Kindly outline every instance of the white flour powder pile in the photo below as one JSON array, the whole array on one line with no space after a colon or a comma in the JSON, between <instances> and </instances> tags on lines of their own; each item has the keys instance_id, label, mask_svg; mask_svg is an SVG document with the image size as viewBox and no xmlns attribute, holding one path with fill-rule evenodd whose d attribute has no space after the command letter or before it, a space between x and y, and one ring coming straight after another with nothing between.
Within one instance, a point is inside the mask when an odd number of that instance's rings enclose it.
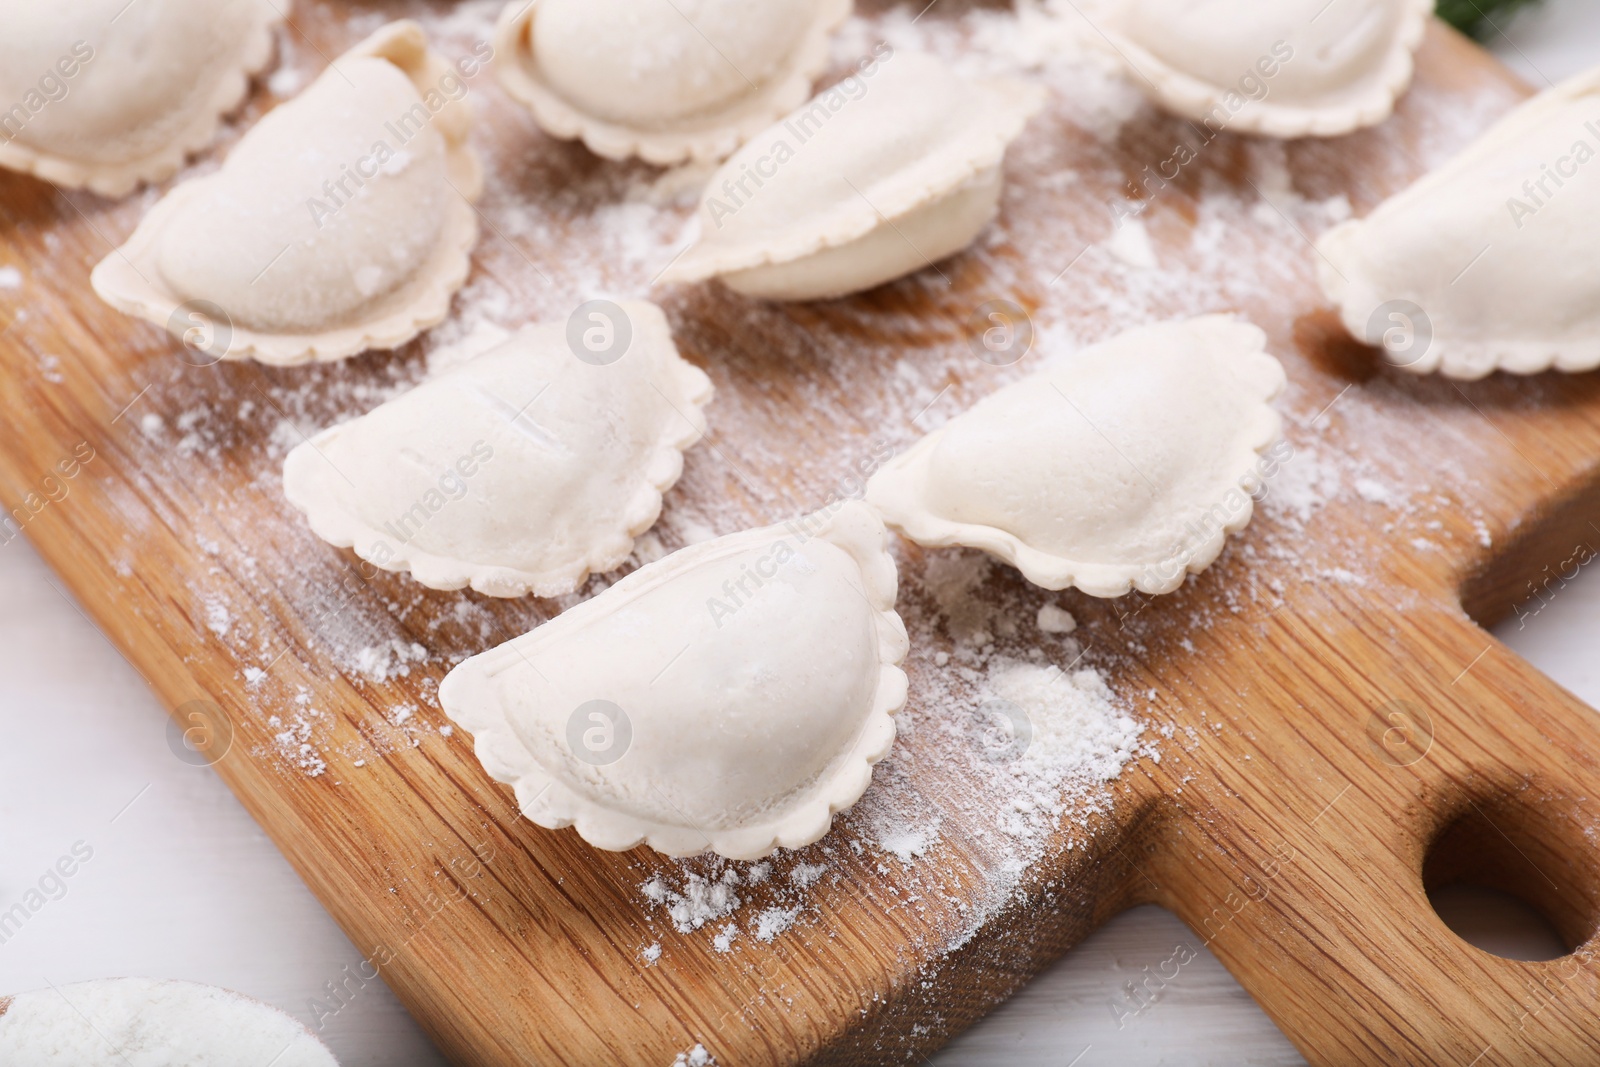
<instances>
[{"instance_id":1,"label":"white flour powder pile","mask_svg":"<svg viewBox=\"0 0 1600 1067\"><path fill-rule=\"evenodd\" d=\"M673 1067L716 1067L716 1060L702 1045L697 1043L694 1047L686 1052L678 1053L674 1060Z\"/></svg>"},{"instance_id":2,"label":"white flour powder pile","mask_svg":"<svg viewBox=\"0 0 1600 1067\"><path fill-rule=\"evenodd\" d=\"M264 1004L225 990L189 982L131 978L90 981L17 995L0 1017L0 1063L22 1067L238 1067L245 1064L279 1067L338 1067L330 1051L295 1019Z\"/></svg>"}]
</instances>

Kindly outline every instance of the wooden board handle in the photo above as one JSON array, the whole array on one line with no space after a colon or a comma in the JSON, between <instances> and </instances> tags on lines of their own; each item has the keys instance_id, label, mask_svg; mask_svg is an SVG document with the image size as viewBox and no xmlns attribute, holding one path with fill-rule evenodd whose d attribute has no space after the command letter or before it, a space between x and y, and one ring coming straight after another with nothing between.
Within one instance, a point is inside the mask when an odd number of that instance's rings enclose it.
<instances>
[{"instance_id":1,"label":"wooden board handle","mask_svg":"<svg viewBox=\"0 0 1600 1067\"><path fill-rule=\"evenodd\" d=\"M1597 716L1450 607L1409 611L1367 604L1362 613L1319 619L1314 636L1304 618L1282 620L1283 637L1302 643L1318 661L1301 676L1277 679L1300 699L1283 703L1283 715L1298 720L1291 745L1263 730L1268 750L1244 762L1236 780L1225 774L1206 802L1175 809L1152 841L1152 899L1171 908L1190 925L1313 1063L1542 1064L1600 1062L1593 1007L1600 996L1600 871L1589 805L1600 796L1600 778L1589 753L1600 752ZM1550 918L1573 954L1538 963L1501 958L1467 944L1446 926L1429 904L1427 889L1459 881L1487 885L1520 897ZM1435 666L1465 665L1455 676L1398 660L1374 664L1384 648L1420 644L1439 650ZM1386 646L1373 635L1403 635Z\"/></svg>"}]
</instances>

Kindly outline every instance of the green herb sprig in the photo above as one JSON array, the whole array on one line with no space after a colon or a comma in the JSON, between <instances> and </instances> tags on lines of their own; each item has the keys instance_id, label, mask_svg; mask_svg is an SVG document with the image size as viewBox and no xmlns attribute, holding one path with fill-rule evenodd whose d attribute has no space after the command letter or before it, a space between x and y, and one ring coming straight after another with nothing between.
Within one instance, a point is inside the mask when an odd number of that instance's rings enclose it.
<instances>
[{"instance_id":1,"label":"green herb sprig","mask_svg":"<svg viewBox=\"0 0 1600 1067\"><path fill-rule=\"evenodd\" d=\"M1436 11L1439 17L1475 39L1485 41L1496 35L1496 26L1504 28L1505 22L1517 9L1541 2L1538 0L1438 0Z\"/></svg>"}]
</instances>

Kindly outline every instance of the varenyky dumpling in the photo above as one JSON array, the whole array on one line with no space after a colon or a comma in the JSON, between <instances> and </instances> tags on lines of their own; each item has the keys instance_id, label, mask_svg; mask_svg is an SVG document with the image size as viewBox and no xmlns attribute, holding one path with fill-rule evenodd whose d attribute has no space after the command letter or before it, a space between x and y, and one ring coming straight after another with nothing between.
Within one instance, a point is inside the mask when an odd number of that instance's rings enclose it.
<instances>
[{"instance_id":1,"label":"varenyky dumpling","mask_svg":"<svg viewBox=\"0 0 1600 1067\"><path fill-rule=\"evenodd\" d=\"M1264 350L1264 332L1250 324L1217 315L1135 328L1091 346L985 398L887 463L869 482L867 499L892 526L925 547L959 545L983 549L1017 567L1031 583L1053 590L1074 586L1091 595L1115 598L1135 588L1150 595L1169 592L1216 560L1227 534L1243 529L1252 516L1253 500L1283 457L1266 451L1278 438L1280 421L1269 403L1286 384L1281 364Z\"/></svg>"},{"instance_id":2,"label":"varenyky dumpling","mask_svg":"<svg viewBox=\"0 0 1600 1067\"><path fill-rule=\"evenodd\" d=\"M1318 269L1322 286L1354 337L1384 347L1389 361L1417 374L1438 371L1451 378L1478 379L1498 369L1525 375L1545 370L1584 371L1600 366L1600 179L1600 73L1598 68L1546 91L1508 113L1454 159L1375 208L1366 218L1341 224L1318 239Z\"/></svg>"},{"instance_id":3,"label":"varenyky dumpling","mask_svg":"<svg viewBox=\"0 0 1600 1067\"><path fill-rule=\"evenodd\" d=\"M203 320L215 331L203 349L212 360L252 358L275 365L339 359L369 349L395 348L444 318L469 269L469 253L477 238L476 199L483 185L480 165L467 140L471 117L457 71L432 51L416 22L391 23L339 58L301 94L268 114L238 142L219 171L180 184L151 209L125 244L96 266L91 278L97 294L120 311L147 319L183 337Z\"/></svg>"},{"instance_id":4,"label":"varenyky dumpling","mask_svg":"<svg viewBox=\"0 0 1600 1067\"><path fill-rule=\"evenodd\" d=\"M898 665L908 651L906 631L894 609L898 581L883 525L870 508L852 500L832 511L692 545L629 574L610 588L521 637L459 664L440 685L439 701L451 718L473 734L477 756L493 778L512 784L523 815L547 829L574 825L585 840L598 848L623 851L642 843L676 856L709 850L737 860L816 842L831 826L832 815L858 800L896 736L892 715L905 705L908 680Z\"/></svg>"},{"instance_id":5,"label":"varenyky dumpling","mask_svg":"<svg viewBox=\"0 0 1600 1067\"><path fill-rule=\"evenodd\" d=\"M679 357L661 309L649 303L606 304L608 321L529 325L495 348L443 372L361 417L329 428L292 450L284 464L284 495L305 514L317 535L387 570L406 571L430 589L471 588L494 596L559 595L573 591L587 575L613 569L629 556L635 538L655 523L664 495L682 473L682 452L702 438L712 385L704 373ZM600 351L570 341L573 330L610 330Z\"/></svg>"},{"instance_id":6,"label":"varenyky dumpling","mask_svg":"<svg viewBox=\"0 0 1600 1067\"><path fill-rule=\"evenodd\" d=\"M496 74L508 94L529 108L542 129L561 139L581 138L592 151L615 160L636 155L656 165L723 158L749 137L807 98L813 80L828 64L827 33L850 16L853 0L650 0L511 0L503 11L495 32Z\"/></svg>"},{"instance_id":7,"label":"varenyky dumpling","mask_svg":"<svg viewBox=\"0 0 1600 1067\"><path fill-rule=\"evenodd\" d=\"M715 276L737 293L778 300L804 300L835 297L867 289L927 266L966 247L996 215L1001 187L1001 161L1007 146L1044 102L1042 88L1009 81L967 82L931 56L895 51L882 43L858 70L746 144L712 176L700 206L700 240L662 273L665 281L694 282Z\"/></svg>"},{"instance_id":8,"label":"varenyky dumpling","mask_svg":"<svg viewBox=\"0 0 1600 1067\"><path fill-rule=\"evenodd\" d=\"M0 0L0 127L0 167L30 173L65 188L86 188L109 197L124 196L142 182L161 181L177 171L187 155L212 142L222 118L244 100L251 76L266 68L273 54L273 32L289 7L288 0L80 0L46 4L35 0Z\"/></svg>"},{"instance_id":9,"label":"varenyky dumpling","mask_svg":"<svg viewBox=\"0 0 1600 1067\"><path fill-rule=\"evenodd\" d=\"M1434 0L1220 0L1119 0L1103 22L1106 37L1137 83L1167 109L1202 125L1207 138L1225 131L1282 137L1335 136L1384 121L1413 78L1413 58L1434 7Z\"/></svg>"}]
</instances>

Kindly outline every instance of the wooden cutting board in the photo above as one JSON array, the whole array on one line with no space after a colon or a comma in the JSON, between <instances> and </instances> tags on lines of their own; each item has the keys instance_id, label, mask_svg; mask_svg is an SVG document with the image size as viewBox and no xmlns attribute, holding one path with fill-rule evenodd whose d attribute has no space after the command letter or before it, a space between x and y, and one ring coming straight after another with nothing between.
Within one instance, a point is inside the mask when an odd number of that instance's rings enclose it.
<instances>
[{"instance_id":1,"label":"wooden cutting board","mask_svg":"<svg viewBox=\"0 0 1600 1067\"><path fill-rule=\"evenodd\" d=\"M714 287L651 291L688 213L656 170L605 162L540 135L483 76L471 82L490 179L474 276L450 325L404 350L320 368L190 367L174 340L102 307L88 288L89 268L129 233L153 193L117 205L13 175L0 177L0 264L21 271L21 287L0 290L3 497L38 550L207 750L220 773L442 1049L461 1064L665 1064L700 1042L724 1065L917 1061L1122 908L1155 901L1183 917L1313 1063L1578 1063L1600 1059L1593 939L1600 910L1596 823L1600 737L1593 712L1513 656L1480 627L1533 594L1532 611L1600 547L1600 384L1592 374L1458 384L1395 373L1345 337L1315 288L1311 239L1351 206L1359 215L1463 144L1527 91L1476 47L1435 25L1420 55L1418 83L1386 126L1336 141L1285 145L1218 136L1170 179L1151 179L1194 129L1139 106L1090 62L1043 55L1055 102L1012 150L1003 217L981 247L884 289L839 303L757 306ZM276 471L299 434L370 407L423 374L427 349L475 324L563 316L590 295L649 293L666 306L682 351L716 380L711 433L666 503L657 549L799 514L850 488L849 471L883 441L901 446L1055 352L1143 321L1210 311L1237 311L1264 327L1292 382L1281 404L1294 456L1271 481L1255 521L1214 567L1169 598L1050 596L973 554L900 548L912 687L901 738L864 801L811 849L777 858L760 885L748 866L603 852L520 820L432 699L445 669L572 604L428 592L320 543L282 498ZM1142 750L1109 785L1075 785L1064 812L1035 811L975 749L970 721L988 668L1032 655L1063 669L1097 669L1143 729ZM485 33L494 4L301 2L284 39L288 69L310 73L389 16L418 15L453 59ZM1526 897L1580 954L1547 962L1509 962L1465 945L1429 909L1425 888L1461 878ZM974 56L1010 24L1007 11L948 0L925 13L870 2L852 33ZM975 309L1000 298L1029 309L1034 350L1007 368L974 355ZM646 887L682 895L736 871L738 908L685 933ZM1034 619L1046 603L1077 616L1076 634L1043 633ZM238 122L242 130L276 100L261 88ZM1174 964L1155 961L1139 982L1150 993ZM1143 203L1136 223L1115 229L1124 200ZM1006 48L1040 43L1031 23Z\"/></svg>"}]
</instances>

